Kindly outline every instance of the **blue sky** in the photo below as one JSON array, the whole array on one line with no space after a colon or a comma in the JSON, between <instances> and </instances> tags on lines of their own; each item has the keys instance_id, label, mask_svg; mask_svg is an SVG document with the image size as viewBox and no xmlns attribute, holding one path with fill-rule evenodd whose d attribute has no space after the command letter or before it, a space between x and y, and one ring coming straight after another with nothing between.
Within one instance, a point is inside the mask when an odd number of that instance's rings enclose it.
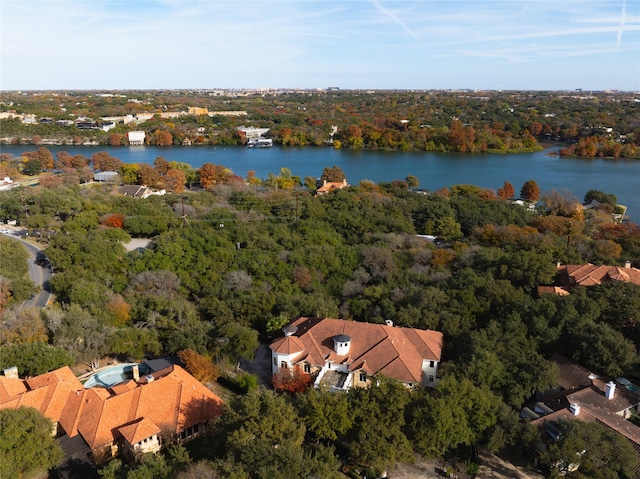
<instances>
[{"instance_id":1,"label":"blue sky","mask_svg":"<svg viewBox=\"0 0 640 479\"><path fill-rule=\"evenodd\" d=\"M304 88L427 89L446 88L564 90L640 90L640 0L575 1L571 0L495 0L491 1L429 0L258 1L228 0L83 0L0 0L0 86L1 90L56 89L254 88Z\"/></svg>"}]
</instances>

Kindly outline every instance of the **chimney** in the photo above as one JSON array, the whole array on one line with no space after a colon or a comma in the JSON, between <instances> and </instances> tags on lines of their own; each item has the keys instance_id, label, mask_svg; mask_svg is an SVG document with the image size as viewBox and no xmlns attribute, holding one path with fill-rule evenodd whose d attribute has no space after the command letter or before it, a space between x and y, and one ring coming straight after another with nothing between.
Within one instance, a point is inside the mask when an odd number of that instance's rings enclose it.
<instances>
[{"instance_id":1,"label":"chimney","mask_svg":"<svg viewBox=\"0 0 640 479\"><path fill-rule=\"evenodd\" d=\"M18 379L19 378L17 366L14 366L4 369L3 373L5 377L10 378Z\"/></svg>"},{"instance_id":2,"label":"chimney","mask_svg":"<svg viewBox=\"0 0 640 479\"><path fill-rule=\"evenodd\" d=\"M610 381L606 384L605 397L610 400L614 398L615 391L616 385L613 381Z\"/></svg>"},{"instance_id":3,"label":"chimney","mask_svg":"<svg viewBox=\"0 0 640 479\"><path fill-rule=\"evenodd\" d=\"M145 377L147 384L153 382L155 378L154 377L153 375L149 374L145 376Z\"/></svg>"},{"instance_id":4,"label":"chimney","mask_svg":"<svg viewBox=\"0 0 640 479\"><path fill-rule=\"evenodd\" d=\"M298 329L297 326L295 326L291 324L288 325L282 329L286 337L290 336L296 333L297 329Z\"/></svg>"},{"instance_id":5,"label":"chimney","mask_svg":"<svg viewBox=\"0 0 640 479\"><path fill-rule=\"evenodd\" d=\"M626 269L630 269L631 267L631 262L629 261L625 261L624 268Z\"/></svg>"},{"instance_id":6,"label":"chimney","mask_svg":"<svg viewBox=\"0 0 640 479\"><path fill-rule=\"evenodd\" d=\"M574 403L572 403L569 408L570 412L575 416L578 416L580 412L580 407L578 404Z\"/></svg>"},{"instance_id":7,"label":"chimney","mask_svg":"<svg viewBox=\"0 0 640 479\"><path fill-rule=\"evenodd\" d=\"M562 265L563 264L559 261L557 261L556 266L556 268L560 268Z\"/></svg>"},{"instance_id":8,"label":"chimney","mask_svg":"<svg viewBox=\"0 0 640 479\"><path fill-rule=\"evenodd\" d=\"M132 364L132 376L134 381L138 381L140 376L139 373L139 366L138 364L134 364L133 366Z\"/></svg>"}]
</instances>

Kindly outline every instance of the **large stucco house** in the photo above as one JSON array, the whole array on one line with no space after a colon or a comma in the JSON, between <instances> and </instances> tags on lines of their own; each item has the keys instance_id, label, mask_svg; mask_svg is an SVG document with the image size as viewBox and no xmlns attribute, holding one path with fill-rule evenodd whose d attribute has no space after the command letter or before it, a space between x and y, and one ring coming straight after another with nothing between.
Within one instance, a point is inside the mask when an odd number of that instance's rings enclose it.
<instances>
[{"instance_id":1,"label":"large stucco house","mask_svg":"<svg viewBox=\"0 0 640 479\"><path fill-rule=\"evenodd\" d=\"M159 451L163 445L172 442L181 442L204 432L207 422L222 413L222 401L210 390L179 366L172 364L142 376L135 375L131 378L108 387L85 387L67 366L33 378L21 379L15 375L0 375L0 408L18 408L22 406L35 408L54 423L54 433L59 439L80 438L95 460L99 463L121 453L125 458L135 458L144 453Z\"/></svg>"},{"instance_id":2,"label":"large stucco house","mask_svg":"<svg viewBox=\"0 0 640 479\"><path fill-rule=\"evenodd\" d=\"M420 384L434 388L438 383L438 370L443 344L443 333L436 331L393 326L389 320L386 324L367 323L328 318L300 317L284 328L284 335L270 344L273 376L296 368L315 377L314 386L324 385L332 390L346 390L352 387L367 387L376 376L383 375L397 380L411 387Z\"/></svg>"}]
</instances>

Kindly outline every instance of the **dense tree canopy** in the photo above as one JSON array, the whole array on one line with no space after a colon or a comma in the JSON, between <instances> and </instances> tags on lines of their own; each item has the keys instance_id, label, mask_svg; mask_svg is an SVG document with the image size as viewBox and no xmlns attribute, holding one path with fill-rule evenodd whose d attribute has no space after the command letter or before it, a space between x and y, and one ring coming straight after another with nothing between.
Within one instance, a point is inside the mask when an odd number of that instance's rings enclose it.
<instances>
[{"instance_id":1,"label":"dense tree canopy","mask_svg":"<svg viewBox=\"0 0 640 479\"><path fill-rule=\"evenodd\" d=\"M558 352L601 374L624 375L638 367L640 287L615 281L597 287L572 289L570 296L537 295L537 286L554 284L557 260L566 263L596 262L617 265L640 259L640 235L636 225L616 225L605 215L589 220L562 207L559 197L550 210L533 212L507 202L514 188L505 182L499 195L473 185L456 185L428 196L410 190L408 181L366 182L319 197L290 187L300 182L284 170L258 188L231 175L224 166L210 165L208 190L138 199L110 195L106 186L11 190L0 196L0 216L26 221L25 204L30 221L53 233L41 239L56 273L50 283L55 303L43 310L20 309L8 302L0 324L1 354L33 374L75 361L91 363L108 354L127 361L181 353L185 362L202 380L220 375L253 392L231 401L225 415L215 426L203 461L180 471L201 469L225 477L330 477L339 469L335 446L349 463L375 473L412 458L414 451L437 457L481 443L494 450L529 437L531 431L518 423L517 411L534 391L555 386L555 368L546 358ZM238 371L237 366L297 316L325 316L443 331L445 337L440 387L434 391L415 387L413 391L385 378L376 378L371 388L340 395L312 389L293 397L257 389L255 377ZM103 471L121 477L171 476L179 472L164 459L147 459L138 472L117 464ZM173 170L190 173L158 158L154 170L162 184ZM382 141L367 126L348 131L355 141ZM128 252L124 246L135 235L149 238L148 247ZM455 124L460 148L470 148L470 131ZM17 248L12 268L24 277L26 258ZM0 240L3 251L19 243ZM423 235L439 235L438 245Z\"/></svg>"},{"instance_id":2,"label":"dense tree canopy","mask_svg":"<svg viewBox=\"0 0 640 479\"><path fill-rule=\"evenodd\" d=\"M0 410L0 470L0 477L7 478L29 477L36 473L42 473L57 465L62 460L62 450L51 434L53 426L50 420L41 415L36 409L21 407L17 409L4 409Z\"/></svg>"}]
</instances>

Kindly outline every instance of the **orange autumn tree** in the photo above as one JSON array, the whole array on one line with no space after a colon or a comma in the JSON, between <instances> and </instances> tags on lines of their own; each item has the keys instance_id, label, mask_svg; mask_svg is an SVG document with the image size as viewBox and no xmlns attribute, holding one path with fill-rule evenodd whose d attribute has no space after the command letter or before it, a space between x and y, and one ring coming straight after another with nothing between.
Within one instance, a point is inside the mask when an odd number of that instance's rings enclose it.
<instances>
[{"instance_id":1,"label":"orange autumn tree","mask_svg":"<svg viewBox=\"0 0 640 479\"><path fill-rule=\"evenodd\" d=\"M168 170L162 178L162 183L167 191L178 194L183 192L185 190L186 176L184 171L172 168Z\"/></svg>"},{"instance_id":2,"label":"orange autumn tree","mask_svg":"<svg viewBox=\"0 0 640 479\"><path fill-rule=\"evenodd\" d=\"M185 365L186 370L195 378L200 382L214 381L219 377L219 369L212 363L211 358L202 355L190 349L186 349L178 352L178 355L180 359Z\"/></svg>"},{"instance_id":3,"label":"orange autumn tree","mask_svg":"<svg viewBox=\"0 0 640 479\"><path fill-rule=\"evenodd\" d=\"M130 315L131 307L125 300L122 295L118 294L114 294L105 305L106 310L110 312L113 316L114 324L116 326L120 326L126 324L130 319Z\"/></svg>"},{"instance_id":4,"label":"orange autumn tree","mask_svg":"<svg viewBox=\"0 0 640 479\"><path fill-rule=\"evenodd\" d=\"M310 374L303 372L300 367L295 367L290 370L288 369L283 369L272 377L272 384L275 390L280 392L284 391L292 393L298 393L303 392L313 385L313 378Z\"/></svg>"},{"instance_id":5,"label":"orange autumn tree","mask_svg":"<svg viewBox=\"0 0 640 479\"><path fill-rule=\"evenodd\" d=\"M106 227L117 228L124 229L124 222L125 218L124 215L117 213L109 214L103 217L100 224Z\"/></svg>"},{"instance_id":6,"label":"orange autumn tree","mask_svg":"<svg viewBox=\"0 0 640 479\"><path fill-rule=\"evenodd\" d=\"M200 182L203 188L208 189L212 188L215 184L228 184L234 174L228 169L223 166L207 163L200 168L199 173Z\"/></svg>"},{"instance_id":7,"label":"orange autumn tree","mask_svg":"<svg viewBox=\"0 0 640 479\"><path fill-rule=\"evenodd\" d=\"M515 195L515 190L513 186L510 182L506 181L505 181L503 185L503 187L499 188L497 192L498 198L501 200L507 200L513 198Z\"/></svg>"},{"instance_id":8,"label":"orange autumn tree","mask_svg":"<svg viewBox=\"0 0 640 479\"><path fill-rule=\"evenodd\" d=\"M171 146L173 143L173 136L169 131L163 130L157 130L155 133L156 145L161 146Z\"/></svg>"},{"instance_id":9,"label":"orange autumn tree","mask_svg":"<svg viewBox=\"0 0 640 479\"><path fill-rule=\"evenodd\" d=\"M535 180L530 180L525 182L521 189L521 197L526 200L532 202L537 202L540 196L540 189Z\"/></svg>"}]
</instances>

